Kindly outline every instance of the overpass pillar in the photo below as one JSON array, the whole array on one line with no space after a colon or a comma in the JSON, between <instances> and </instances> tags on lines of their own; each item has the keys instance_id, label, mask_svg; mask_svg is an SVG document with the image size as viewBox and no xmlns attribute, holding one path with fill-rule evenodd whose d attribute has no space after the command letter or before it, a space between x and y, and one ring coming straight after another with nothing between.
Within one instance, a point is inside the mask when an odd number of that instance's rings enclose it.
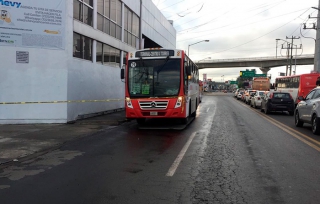
<instances>
[{"instance_id":1,"label":"overpass pillar","mask_svg":"<svg viewBox=\"0 0 320 204\"><path fill-rule=\"evenodd\" d=\"M269 70L270 72L270 68L261 67L260 70L264 73L262 74L267 74L268 72Z\"/></svg>"}]
</instances>

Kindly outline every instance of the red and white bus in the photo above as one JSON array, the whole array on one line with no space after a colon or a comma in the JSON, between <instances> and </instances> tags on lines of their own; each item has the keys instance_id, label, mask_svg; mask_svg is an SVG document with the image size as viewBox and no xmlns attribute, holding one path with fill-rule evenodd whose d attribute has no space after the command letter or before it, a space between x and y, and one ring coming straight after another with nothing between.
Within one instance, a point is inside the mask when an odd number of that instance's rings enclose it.
<instances>
[{"instance_id":1,"label":"red and white bus","mask_svg":"<svg viewBox=\"0 0 320 204\"><path fill-rule=\"evenodd\" d=\"M298 97L301 96L305 97L309 92L311 90L317 86L316 82L319 76L320 78L320 73L309 73L305 74L301 74L299 75L287 76L279 77L275 79L275 89L276 91L280 91L289 92L292 96L295 102L295 106L299 102Z\"/></svg>"},{"instance_id":2,"label":"red and white bus","mask_svg":"<svg viewBox=\"0 0 320 204\"><path fill-rule=\"evenodd\" d=\"M183 50L171 49L156 48L139 50L128 53L126 57L126 63L125 68L121 70L121 79L125 79L125 110L127 119L136 119L139 124L143 124L147 118L173 118L180 119L182 123L187 124L190 116L194 118L200 100L199 85L199 72L198 68L186 54Z\"/></svg>"}]
</instances>

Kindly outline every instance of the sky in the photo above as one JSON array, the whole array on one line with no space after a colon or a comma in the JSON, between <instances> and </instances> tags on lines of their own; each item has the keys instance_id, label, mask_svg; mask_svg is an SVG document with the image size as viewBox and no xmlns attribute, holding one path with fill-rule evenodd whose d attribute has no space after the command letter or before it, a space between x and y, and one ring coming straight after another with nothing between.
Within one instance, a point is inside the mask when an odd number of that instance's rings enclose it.
<instances>
[{"instance_id":1,"label":"sky","mask_svg":"<svg viewBox=\"0 0 320 204\"><path fill-rule=\"evenodd\" d=\"M189 47L189 57L195 62L202 60L209 60L266 57L286 56L286 41L291 41L291 37L298 38L293 40L294 48L302 48L293 50L293 56L314 54L316 31L312 26L316 25L318 10L311 7L318 7L319 0L213 0L152 0L153 2L166 18L173 21L173 25L176 31L176 48L185 50L187 53ZM200 79L203 79L203 74L207 74L207 78L218 82L230 80L236 80L240 71L248 69L256 69L256 73L262 73L258 67L242 67L244 68L200 69ZM271 69L268 73L271 77L271 83L278 76L280 72L286 73L286 67L277 67ZM296 65L296 74L309 73L313 70L313 65ZM209 39L209 43L204 41ZM282 50L282 43L284 47Z\"/></svg>"}]
</instances>

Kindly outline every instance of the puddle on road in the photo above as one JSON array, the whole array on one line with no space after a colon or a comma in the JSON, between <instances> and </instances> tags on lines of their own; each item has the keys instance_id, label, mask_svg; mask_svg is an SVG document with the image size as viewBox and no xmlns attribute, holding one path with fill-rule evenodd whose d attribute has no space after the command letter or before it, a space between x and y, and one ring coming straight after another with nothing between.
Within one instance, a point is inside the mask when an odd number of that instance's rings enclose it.
<instances>
[{"instance_id":1,"label":"puddle on road","mask_svg":"<svg viewBox=\"0 0 320 204\"><path fill-rule=\"evenodd\" d=\"M21 179L27 176L33 176L50 169L55 166L61 165L62 164L73 159L78 156L80 156L84 154L84 152L74 151L64 151L56 150L41 156L35 159L27 161L20 163L23 165L21 166L11 166L3 170L4 171L0 173L0 178L7 178L12 181L16 181ZM10 188L9 187L11 186L5 185L0 185L0 189Z\"/></svg>"},{"instance_id":2,"label":"puddle on road","mask_svg":"<svg viewBox=\"0 0 320 204\"><path fill-rule=\"evenodd\" d=\"M10 186L8 185L0 185L0 190L3 189L10 188Z\"/></svg>"}]
</instances>

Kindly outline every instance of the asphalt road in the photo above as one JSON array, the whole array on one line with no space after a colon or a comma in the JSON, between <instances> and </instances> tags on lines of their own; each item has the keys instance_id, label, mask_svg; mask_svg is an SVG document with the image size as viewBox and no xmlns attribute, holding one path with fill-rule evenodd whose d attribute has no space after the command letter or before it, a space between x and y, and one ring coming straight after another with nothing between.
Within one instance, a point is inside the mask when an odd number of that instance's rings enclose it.
<instances>
[{"instance_id":1,"label":"asphalt road","mask_svg":"<svg viewBox=\"0 0 320 204\"><path fill-rule=\"evenodd\" d=\"M59 149L34 159L3 169L0 173L0 204L15 203L33 204L40 203L164 203L294 203L320 203L320 153L319 136L313 136L309 128L294 128L293 117L282 114L272 114L268 116L233 98L230 94L218 93L204 96L198 110L196 119L184 130L173 130L139 129L137 124L133 121L111 129L106 129L95 134L69 142ZM171 124L170 121L161 122Z\"/></svg>"}]
</instances>

